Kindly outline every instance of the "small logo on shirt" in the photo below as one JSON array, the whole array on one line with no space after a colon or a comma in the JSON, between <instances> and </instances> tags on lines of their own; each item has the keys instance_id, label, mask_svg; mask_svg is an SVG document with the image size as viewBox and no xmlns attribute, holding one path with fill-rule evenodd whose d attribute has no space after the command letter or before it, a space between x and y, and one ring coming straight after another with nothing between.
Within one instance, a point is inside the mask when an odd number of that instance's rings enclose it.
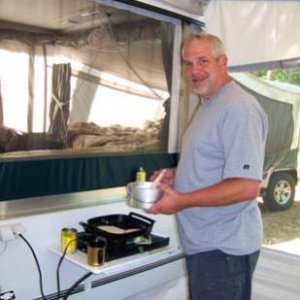
<instances>
[{"instance_id":1,"label":"small logo on shirt","mask_svg":"<svg viewBox=\"0 0 300 300\"><path fill-rule=\"evenodd\" d=\"M244 171L245 170L249 170L250 169L250 165L246 164L243 166Z\"/></svg>"}]
</instances>

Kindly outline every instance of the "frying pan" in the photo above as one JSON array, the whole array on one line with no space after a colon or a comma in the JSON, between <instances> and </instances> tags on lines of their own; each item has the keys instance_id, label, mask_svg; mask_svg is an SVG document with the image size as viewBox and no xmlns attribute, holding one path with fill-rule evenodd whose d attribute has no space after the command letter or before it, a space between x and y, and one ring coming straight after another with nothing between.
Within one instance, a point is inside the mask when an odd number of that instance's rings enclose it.
<instances>
[{"instance_id":1,"label":"frying pan","mask_svg":"<svg viewBox=\"0 0 300 300\"><path fill-rule=\"evenodd\" d=\"M126 239L144 235L148 235L151 231L155 220L149 218L139 214L130 211L129 215L120 214L116 214L101 216L93 218L87 220L87 223L81 222L80 223L84 228L86 232L97 234L107 238L108 239ZM106 226L113 226L124 231L121 233L116 233L102 229Z\"/></svg>"}]
</instances>

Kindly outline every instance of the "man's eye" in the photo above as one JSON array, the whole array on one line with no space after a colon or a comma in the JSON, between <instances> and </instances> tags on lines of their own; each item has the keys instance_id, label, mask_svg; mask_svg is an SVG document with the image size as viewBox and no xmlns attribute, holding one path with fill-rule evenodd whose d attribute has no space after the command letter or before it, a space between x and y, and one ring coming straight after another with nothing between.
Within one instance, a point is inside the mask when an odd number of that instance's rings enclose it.
<instances>
[{"instance_id":1,"label":"man's eye","mask_svg":"<svg viewBox=\"0 0 300 300\"><path fill-rule=\"evenodd\" d=\"M199 66L205 66L210 62L206 59L200 59L195 62L194 63L190 62L184 62L184 66L185 68L189 68Z\"/></svg>"},{"instance_id":2,"label":"man's eye","mask_svg":"<svg viewBox=\"0 0 300 300\"><path fill-rule=\"evenodd\" d=\"M205 65L209 62L208 61L207 59L202 59L198 61L198 64L201 65Z\"/></svg>"}]
</instances>

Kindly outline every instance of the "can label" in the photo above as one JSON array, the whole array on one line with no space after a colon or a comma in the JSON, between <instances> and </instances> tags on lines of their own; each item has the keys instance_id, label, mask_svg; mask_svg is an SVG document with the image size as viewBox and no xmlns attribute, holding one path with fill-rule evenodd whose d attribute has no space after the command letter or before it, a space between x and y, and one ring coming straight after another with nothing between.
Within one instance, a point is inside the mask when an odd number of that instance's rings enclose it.
<instances>
[{"instance_id":1,"label":"can label","mask_svg":"<svg viewBox=\"0 0 300 300\"><path fill-rule=\"evenodd\" d=\"M74 228L63 228L61 231L61 251L66 253L67 254L74 254L77 250L77 230Z\"/></svg>"},{"instance_id":2,"label":"can label","mask_svg":"<svg viewBox=\"0 0 300 300\"><path fill-rule=\"evenodd\" d=\"M103 265L105 261L105 256L106 248L104 247L94 247L88 246L87 251L87 263L91 266L97 267Z\"/></svg>"}]
</instances>

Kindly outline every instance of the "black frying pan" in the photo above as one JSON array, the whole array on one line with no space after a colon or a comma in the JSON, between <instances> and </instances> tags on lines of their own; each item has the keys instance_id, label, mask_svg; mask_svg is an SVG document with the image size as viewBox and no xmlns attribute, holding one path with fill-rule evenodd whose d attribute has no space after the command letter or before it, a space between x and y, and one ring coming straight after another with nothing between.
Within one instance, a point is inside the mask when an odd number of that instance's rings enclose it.
<instances>
[{"instance_id":1,"label":"black frying pan","mask_svg":"<svg viewBox=\"0 0 300 300\"><path fill-rule=\"evenodd\" d=\"M139 214L132 212L128 215L120 214L115 214L103 216L92 218L87 220L87 223L81 222L80 223L84 228L86 232L92 233L103 236L109 239L126 239L139 236L146 235L150 234L155 220L149 218ZM104 226L112 226L117 228L119 232L112 232L108 230L105 230Z\"/></svg>"}]
</instances>

